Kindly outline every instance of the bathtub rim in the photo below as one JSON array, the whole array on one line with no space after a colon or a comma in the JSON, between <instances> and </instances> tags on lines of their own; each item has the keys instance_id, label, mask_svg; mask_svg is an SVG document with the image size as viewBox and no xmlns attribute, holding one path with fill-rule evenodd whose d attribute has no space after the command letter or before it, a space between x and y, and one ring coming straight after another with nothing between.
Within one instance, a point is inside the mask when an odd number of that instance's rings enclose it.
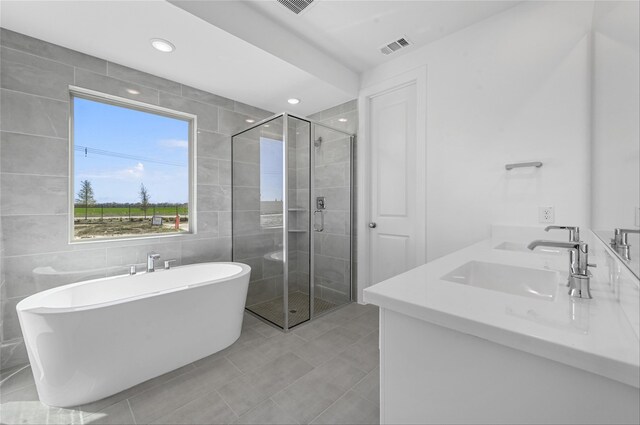
<instances>
[{"instance_id":1,"label":"bathtub rim","mask_svg":"<svg viewBox=\"0 0 640 425\"><path fill-rule=\"evenodd\" d=\"M96 303L75 307L50 307L38 306L28 307L29 304L55 293L82 285L98 281L106 281L127 278L132 276L126 274L99 278L81 281L63 285L33 294L20 301L16 306L16 310L20 316L21 313L46 314L70 313L97 309L140 300L153 297L205 286L214 283L221 283L241 278L251 272L251 267L245 263L235 262L204 262L178 266L172 268L171 270L177 270L190 267L197 266L221 264L238 266L242 269L237 273L225 277L172 288L119 299L105 302ZM135 275L144 275L148 272L141 272ZM162 273L165 271L158 271L154 273Z\"/></svg>"}]
</instances>

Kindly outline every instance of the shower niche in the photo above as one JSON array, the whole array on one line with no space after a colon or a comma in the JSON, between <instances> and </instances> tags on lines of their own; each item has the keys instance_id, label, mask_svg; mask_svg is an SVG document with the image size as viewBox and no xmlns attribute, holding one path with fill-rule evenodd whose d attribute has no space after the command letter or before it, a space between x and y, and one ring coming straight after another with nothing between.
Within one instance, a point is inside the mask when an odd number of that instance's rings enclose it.
<instances>
[{"instance_id":1,"label":"shower niche","mask_svg":"<svg viewBox=\"0 0 640 425\"><path fill-rule=\"evenodd\" d=\"M246 304L247 310L285 331L352 301L352 230L353 135L285 112L262 121L232 136L232 234L233 260L250 265L252 269Z\"/></svg>"}]
</instances>

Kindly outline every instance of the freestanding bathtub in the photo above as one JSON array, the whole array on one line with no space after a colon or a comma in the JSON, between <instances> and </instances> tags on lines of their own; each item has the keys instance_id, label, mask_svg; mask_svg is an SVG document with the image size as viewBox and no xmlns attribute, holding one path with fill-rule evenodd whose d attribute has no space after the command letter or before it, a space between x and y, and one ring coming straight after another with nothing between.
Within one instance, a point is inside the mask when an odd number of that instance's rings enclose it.
<instances>
[{"instance_id":1,"label":"freestanding bathtub","mask_svg":"<svg viewBox=\"0 0 640 425\"><path fill-rule=\"evenodd\" d=\"M98 400L222 350L233 343L240 335L251 267L240 263L203 263L149 273L98 279L66 285L35 294L18 303L17 310L40 400L48 406L70 407Z\"/></svg>"}]
</instances>

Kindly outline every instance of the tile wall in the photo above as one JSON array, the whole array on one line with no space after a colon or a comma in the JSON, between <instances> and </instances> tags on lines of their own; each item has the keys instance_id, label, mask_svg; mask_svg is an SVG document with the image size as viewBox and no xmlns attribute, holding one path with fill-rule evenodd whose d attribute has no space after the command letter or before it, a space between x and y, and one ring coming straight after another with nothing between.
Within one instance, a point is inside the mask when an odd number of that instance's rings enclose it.
<instances>
[{"instance_id":1,"label":"tile wall","mask_svg":"<svg viewBox=\"0 0 640 425\"><path fill-rule=\"evenodd\" d=\"M1 368L11 367L28 361L14 307L20 300L36 292L63 284L125 272L130 263L144 264L147 252L155 250L165 259L177 259L178 264L231 260L230 135L247 125L245 119L262 119L273 113L235 101L7 30L0 29L1 82L0 105L0 183L1 187L0 212L2 243L0 250ZM198 115L197 176L197 234L176 236L170 238L69 244L68 185L69 149L68 144L69 84ZM36 271L47 267L63 273L42 274ZM138 95L128 94L127 89L138 90Z\"/></svg>"}]
</instances>

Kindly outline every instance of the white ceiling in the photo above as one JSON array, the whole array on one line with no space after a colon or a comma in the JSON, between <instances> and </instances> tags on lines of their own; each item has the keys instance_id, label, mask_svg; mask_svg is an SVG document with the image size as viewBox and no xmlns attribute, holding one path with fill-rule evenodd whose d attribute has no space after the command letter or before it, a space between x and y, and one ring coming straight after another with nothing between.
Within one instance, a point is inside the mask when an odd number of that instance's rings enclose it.
<instances>
[{"instance_id":1,"label":"white ceiling","mask_svg":"<svg viewBox=\"0 0 640 425\"><path fill-rule=\"evenodd\" d=\"M472 1L318 0L300 15L295 15L274 0L248 1L157 0L147 1L23 1L1 0L0 5L0 25L12 30L272 111L288 110L302 114L310 114L357 97L360 73L502 11L519 2L511 1ZM381 55L379 46L404 35L415 45L388 56ZM166 38L176 45L176 51L170 54L159 53L150 47L149 39L154 37ZM285 103L289 97L298 97L303 101L295 107Z\"/></svg>"},{"instance_id":2,"label":"white ceiling","mask_svg":"<svg viewBox=\"0 0 640 425\"><path fill-rule=\"evenodd\" d=\"M274 0L253 0L245 2L251 7L338 58L350 68L360 73L413 49L407 48L387 56L380 52L379 47L402 37L407 37L416 47L425 45L510 8L521 1L449 1L351 0L316 0L306 9L300 15L296 15Z\"/></svg>"}]
</instances>

